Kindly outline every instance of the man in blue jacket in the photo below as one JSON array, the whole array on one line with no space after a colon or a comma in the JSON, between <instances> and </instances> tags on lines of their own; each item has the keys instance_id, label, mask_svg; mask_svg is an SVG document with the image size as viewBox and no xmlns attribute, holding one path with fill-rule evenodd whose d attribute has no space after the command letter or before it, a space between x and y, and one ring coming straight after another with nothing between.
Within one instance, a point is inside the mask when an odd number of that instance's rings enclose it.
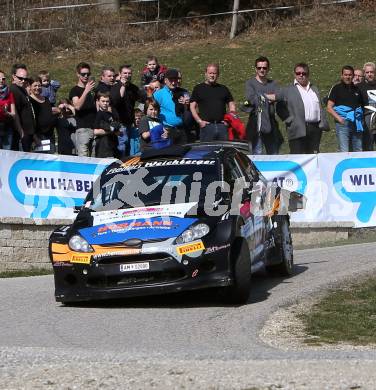
<instances>
[{"instance_id":1,"label":"man in blue jacket","mask_svg":"<svg viewBox=\"0 0 376 390\"><path fill-rule=\"evenodd\" d=\"M174 90L178 89L179 79L179 72L175 69L168 69L165 74L165 86L161 89L154 92L153 96L160 106L160 118L163 125L167 130L172 143L175 144L185 144L187 141L187 136L183 124L183 120L181 116L177 114L177 104L179 104L174 97Z\"/></svg>"}]
</instances>

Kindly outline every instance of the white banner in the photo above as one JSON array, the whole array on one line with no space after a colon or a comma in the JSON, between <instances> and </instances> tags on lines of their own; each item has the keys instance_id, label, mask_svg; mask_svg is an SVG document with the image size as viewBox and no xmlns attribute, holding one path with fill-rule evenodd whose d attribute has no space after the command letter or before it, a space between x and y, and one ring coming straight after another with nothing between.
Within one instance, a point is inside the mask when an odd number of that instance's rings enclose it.
<instances>
[{"instance_id":1,"label":"white banner","mask_svg":"<svg viewBox=\"0 0 376 390\"><path fill-rule=\"evenodd\" d=\"M269 180L274 180L281 187L303 193L307 199L306 209L292 214L292 221L303 222L353 221L356 227L376 226L376 152L359 152L357 153L333 153L313 155L272 155L250 156L263 174ZM51 218L70 218L74 215L72 207L81 205L94 180L113 159L80 158L80 157L16 152L0 150L0 217Z\"/></svg>"},{"instance_id":2,"label":"white banner","mask_svg":"<svg viewBox=\"0 0 376 390\"><path fill-rule=\"evenodd\" d=\"M321 188L321 184L319 171L317 163L317 156L314 154L310 155L267 155L249 156L254 162L266 179L276 182L280 186L290 191L296 191L305 195L307 199L306 209L298 211L292 215L292 220L301 222L304 221L322 221L324 217L322 209Z\"/></svg>"},{"instance_id":3,"label":"white banner","mask_svg":"<svg viewBox=\"0 0 376 390\"><path fill-rule=\"evenodd\" d=\"M344 153L320 154L318 157L322 182L323 205L326 221L354 221L356 227L376 226L376 215L375 211L376 203L376 152L359 152L355 153Z\"/></svg>"},{"instance_id":4,"label":"white banner","mask_svg":"<svg viewBox=\"0 0 376 390\"><path fill-rule=\"evenodd\" d=\"M70 218L74 216L73 207L82 205L83 201L93 182L108 164L114 160L108 159L100 159L32 153L28 153L0 150L0 217L9 217L40 218Z\"/></svg>"}]
</instances>

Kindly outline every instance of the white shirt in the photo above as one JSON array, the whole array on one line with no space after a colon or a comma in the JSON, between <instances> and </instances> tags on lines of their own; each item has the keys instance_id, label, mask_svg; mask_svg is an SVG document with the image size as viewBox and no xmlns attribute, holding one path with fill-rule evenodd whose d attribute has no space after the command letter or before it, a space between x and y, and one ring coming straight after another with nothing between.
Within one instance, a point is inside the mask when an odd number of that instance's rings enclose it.
<instances>
[{"instance_id":1,"label":"white shirt","mask_svg":"<svg viewBox=\"0 0 376 390\"><path fill-rule=\"evenodd\" d=\"M320 103L318 98L315 92L310 88L310 83L305 87L301 86L295 79L294 84L297 88L302 98L304 106L305 114L305 122L320 122Z\"/></svg>"}]
</instances>

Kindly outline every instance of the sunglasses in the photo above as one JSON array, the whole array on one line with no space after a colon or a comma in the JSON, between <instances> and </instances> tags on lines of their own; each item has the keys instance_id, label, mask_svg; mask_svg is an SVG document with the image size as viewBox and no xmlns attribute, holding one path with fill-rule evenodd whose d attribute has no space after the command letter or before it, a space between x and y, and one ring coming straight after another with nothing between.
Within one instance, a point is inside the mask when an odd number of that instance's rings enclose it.
<instances>
[{"instance_id":1,"label":"sunglasses","mask_svg":"<svg viewBox=\"0 0 376 390\"><path fill-rule=\"evenodd\" d=\"M90 71L89 73L80 73L80 76L85 77L89 77L91 75Z\"/></svg>"},{"instance_id":2,"label":"sunglasses","mask_svg":"<svg viewBox=\"0 0 376 390\"><path fill-rule=\"evenodd\" d=\"M15 75L15 77L16 77L21 81L25 81L28 79L24 77L22 77Z\"/></svg>"},{"instance_id":3,"label":"sunglasses","mask_svg":"<svg viewBox=\"0 0 376 390\"><path fill-rule=\"evenodd\" d=\"M3 78L0 78L0 80L4 81L5 80L7 79L5 77L1 77Z\"/></svg>"},{"instance_id":4,"label":"sunglasses","mask_svg":"<svg viewBox=\"0 0 376 390\"><path fill-rule=\"evenodd\" d=\"M295 72L295 75L300 76L307 76L307 73L305 72Z\"/></svg>"},{"instance_id":5,"label":"sunglasses","mask_svg":"<svg viewBox=\"0 0 376 390\"><path fill-rule=\"evenodd\" d=\"M269 68L267 67L256 67L257 70L266 70Z\"/></svg>"}]
</instances>

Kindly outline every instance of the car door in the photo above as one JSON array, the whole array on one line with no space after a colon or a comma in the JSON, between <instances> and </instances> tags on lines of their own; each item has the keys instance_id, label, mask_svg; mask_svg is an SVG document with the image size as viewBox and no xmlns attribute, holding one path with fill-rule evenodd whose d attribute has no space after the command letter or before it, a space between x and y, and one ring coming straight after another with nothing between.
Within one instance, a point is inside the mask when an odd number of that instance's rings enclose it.
<instances>
[{"instance_id":1,"label":"car door","mask_svg":"<svg viewBox=\"0 0 376 390\"><path fill-rule=\"evenodd\" d=\"M264 251L264 245L267 233L267 225L268 218L265 217L264 209L266 196L267 182L247 156L240 152L235 155L235 160L241 172L249 186L245 194L248 199L250 209L252 217L253 229L254 251L253 256L257 259L263 255Z\"/></svg>"},{"instance_id":2,"label":"car door","mask_svg":"<svg viewBox=\"0 0 376 390\"><path fill-rule=\"evenodd\" d=\"M227 155L224 160L224 173L225 181L230 185L232 197L231 202L231 212L237 215L239 214L243 221L244 222L241 228L241 234L247 241L250 252L252 264L257 259L256 252L256 242L254 232L254 217L252 211L251 203L247 195L246 178L235 157L236 153L235 152ZM237 180L240 185L236 185Z\"/></svg>"}]
</instances>

